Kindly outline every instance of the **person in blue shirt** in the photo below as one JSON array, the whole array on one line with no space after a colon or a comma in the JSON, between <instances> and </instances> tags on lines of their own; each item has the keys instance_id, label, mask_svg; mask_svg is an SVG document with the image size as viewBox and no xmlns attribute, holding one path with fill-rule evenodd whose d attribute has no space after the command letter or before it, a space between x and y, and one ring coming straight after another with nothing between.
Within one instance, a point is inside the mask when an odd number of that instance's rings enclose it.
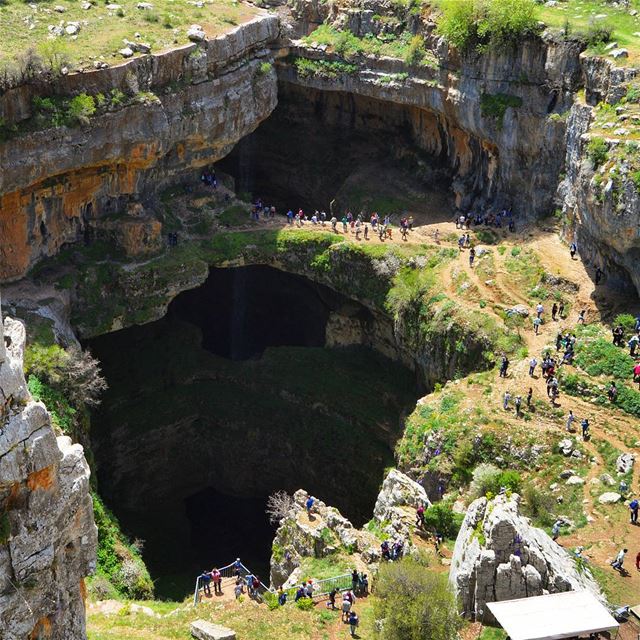
<instances>
[{"instance_id":1,"label":"person in blue shirt","mask_svg":"<svg viewBox=\"0 0 640 640\"><path fill-rule=\"evenodd\" d=\"M210 572L204 571L199 577L203 589L206 596L211 596L210 581L211 583L211 576Z\"/></svg>"},{"instance_id":2,"label":"person in blue shirt","mask_svg":"<svg viewBox=\"0 0 640 640\"><path fill-rule=\"evenodd\" d=\"M638 518L638 513L640 506L639 501L635 498L629 503L630 515L630 520L631 524L637 524Z\"/></svg>"},{"instance_id":3,"label":"person in blue shirt","mask_svg":"<svg viewBox=\"0 0 640 640\"><path fill-rule=\"evenodd\" d=\"M287 593L283 591L282 587L280 587L278 594L278 602L280 606L284 606L287 600Z\"/></svg>"},{"instance_id":4,"label":"person in blue shirt","mask_svg":"<svg viewBox=\"0 0 640 640\"><path fill-rule=\"evenodd\" d=\"M313 496L309 496L309 497L306 502L306 509L309 517L311 515L311 511L313 507L314 503L315 500L314 500Z\"/></svg>"}]
</instances>

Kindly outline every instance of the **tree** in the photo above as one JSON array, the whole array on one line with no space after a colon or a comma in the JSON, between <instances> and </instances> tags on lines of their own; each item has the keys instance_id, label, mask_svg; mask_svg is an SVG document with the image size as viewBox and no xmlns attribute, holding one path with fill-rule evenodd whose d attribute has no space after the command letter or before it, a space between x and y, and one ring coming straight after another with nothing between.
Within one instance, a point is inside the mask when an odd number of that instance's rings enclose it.
<instances>
[{"instance_id":1,"label":"tree","mask_svg":"<svg viewBox=\"0 0 640 640\"><path fill-rule=\"evenodd\" d=\"M294 502L293 497L284 491L279 491L270 495L267 500L267 505L265 511L269 518L270 522L274 525L279 525L284 518L286 517L293 506Z\"/></svg>"},{"instance_id":2,"label":"tree","mask_svg":"<svg viewBox=\"0 0 640 640\"><path fill-rule=\"evenodd\" d=\"M458 614L455 599L448 586L447 578L430 570L410 557L405 557L401 561L382 564L376 583L376 617L384 620L379 636L384 640L457 640L458 632L462 625L462 619Z\"/></svg>"}]
</instances>

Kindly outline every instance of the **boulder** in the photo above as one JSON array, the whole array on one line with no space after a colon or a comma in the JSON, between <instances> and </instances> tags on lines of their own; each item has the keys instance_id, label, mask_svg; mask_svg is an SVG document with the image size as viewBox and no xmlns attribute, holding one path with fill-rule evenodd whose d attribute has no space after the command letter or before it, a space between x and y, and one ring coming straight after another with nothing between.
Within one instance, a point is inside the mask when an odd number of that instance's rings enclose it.
<instances>
[{"instance_id":1,"label":"boulder","mask_svg":"<svg viewBox=\"0 0 640 640\"><path fill-rule=\"evenodd\" d=\"M567 479L566 484L572 486L584 485L584 479L576 475L573 475Z\"/></svg>"},{"instance_id":2,"label":"boulder","mask_svg":"<svg viewBox=\"0 0 640 640\"><path fill-rule=\"evenodd\" d=\"M560 479L567 479L571 477L576 475L576 474L575 470L571 469L566 469L562 471L561 471L559 475Z\"/></svg>"},{"instance_id":3,"label":"boulder","mask_svg":"<svg viewBox=\"0 0 640 640\"><path fill-rule=\"evenodd\" d=\"M570 456L574 449L574 441L570 438L563 438L558 444L559 451L566 457Z\"/></svg>"},{"instance_id":4,"label":"boulder","mask_svg":"<svg viewBox=\"0 0 640 640\"><path fill-rule=\"evenodd\" d=\"M618 48L620 49L615 49L611 51L609 55L615 59L621 59L628 58L628 50L623 48Z\"/></svg>"},{"instance_id":5,"label":"boulder","mask_svg":"<svg viewBox=\"0 0 640 640\"><path fill-rule=\"evenodd\" d=\"M134 55L134 51L129 47L124 47L123 49L119 50L120 55L125 58L129 58L133 56Z\"/></svg>"},{"instance_id":6,"label":"boulder","mask_svg":"<svg viewBox=\"0 0 640 640\"><path fill-rule=\"evenodd\" d=\"M601 504L614 504L620 501L622 497L620 493L614 492L606 492L599 496L598 501Z\"/></svg>"},{"instance_id":7,"label":"boulder","mask_svg":"<svg viewBox=\"0 0 640 640\"><path fill-rule=\"evenodd\" d=\"M632 453L623 453L616 459L616 468L618 472L622 474L626 474L632 471L634 465L635 457Z\"/></svg>"},{"instance_id":8,"label":"boulder","mask_svg":"<svg viewBox=\"0 0 640 640\"><path fill-rule=\"evenodd\" d=\"M614 486L616 483L612 476L611 475L607 473L603 473L600 477L601 482L606 485L609 486Z\"/></svg>"},{"instance_id":9,"label":"boulder","mask_svg":"<svg viewBox=\"0 0 640 640\"><path fill-rule=\"evenodd\" d=\"M201 42L206 39L206 35L202 27L195 24L190 26L187 32L187 36L191 41L196 42Z\"/></svg>"},{"instance_id":10,"label":"boulder","mask_svg":"<svg viewBox=\"0 0 640 640\"><path fill-rule=\"evenodd\" d=\"M396 513L397 507L406 507L417 508L421 503L427 508L431 503L423 487L403 473L396 469L391 469L387 475L383 483L374 507L374 516L379 520L391 520Z\"/></svg>"},{"instance_id":11,"label":"boulder","mask_svg":"<svg viewBox=\"0 0 640 640\"><path fill-rule=\"evenodd\" d=\"M486 603L496 601L574 590L587 589L604 602L604 597L588 569L578 572L571 556L542 530L534 527L519 511L520 498L516 493L510 496L500 495L491 501L481 497L470 505L457 538L451 563L450 582L458 599L464 616L486 622L494 622Z\"/></svg>"},{"instance_id":12,"label":"boulder","mask_svg":"<svg viewBox=\"0 0 640 640\"><path fill-rule=\"evenodd\" d=\"M530 313L529 309L524 305L522 304L518 304L511 308L506 310L506 314L509 316L515 316L528 317Z\"/></svg>"},{"instance_id":13,"label":"boulder","mask_svg":"<svg viewBox=\"0 0 640 640\"><path fill-rule=\"evenodd\" d=\"M190 630L193 637L199 640L236 640L236 635L234 631L228 628L209 622L202 620L195 620L191 625Z\"/></svg>"}]
</instances>

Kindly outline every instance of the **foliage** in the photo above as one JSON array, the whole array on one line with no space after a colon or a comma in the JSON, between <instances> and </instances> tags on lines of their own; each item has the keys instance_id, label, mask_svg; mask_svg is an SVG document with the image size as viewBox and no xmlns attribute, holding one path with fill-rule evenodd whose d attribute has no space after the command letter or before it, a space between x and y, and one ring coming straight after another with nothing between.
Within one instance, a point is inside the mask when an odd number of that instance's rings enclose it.
<instances>
[{"instance_id":1,"label":"foliage","mask_svg":"<svg viewBox=\"0 0 640 640\"><path fill-rule=\"evenodd\" d=\"M309 611L313 610L314 606L313 599L309 598L301 598L294 604L298 609L302 611Z\"/></svg>"},{"instance_id":2,"label":"foliage","mask_svg":"<svg viewBox=\"0 0 640 640\"><path fill-rule=\"evenodd\" d=\"M464 516L453 511L450 503L442 501L434 504L425 510L424 517L426 528L437 532L449 539L454 539L457 535L460 529Z\"/></svg>"},{"instance_id":3,"label":"foliage","mask_svg":"<svg viewBox=\"0 0 640 640\"><path fill-rule=\"evenodd\" d=\"M419 35L413 36L409 42L406 53L404 57L405 62L409 65L417 65L423 60L426 54L424 46L424 39Z\"/></svg>"},{"instance_id":4,"label":"foliage","mask_svg":"<svg viewBox=\"0 0 640 640\"><path fill-rule=\"evenodd\" d=\"M607 160L608 152L608 147L606 142L601 138L594 138L587 144L587 154L592 164L594 169L596 169L603 164Z\"/></svg>"},{"instance_id":5,"label":"foliage","mask_svg":"<svg viewBox=\"0 0 640 640\"><path fill-rule=\"evenodd\" d=\"M584 343L578 347L575 358L576 365L591 376L599 376L603 375L610 376L623 380L628 380L633 369L634 361L627 351L616 346L602 337L593 341Z\"/></svg>"},{"instance_id":6,"label":"foliage","mask_svg":"<svg viewBox=\"0 0 640 640\"><path fill-rule=\"evenodd\" d=\"M496 495L504 488L510 491L518 492L520 488L521 482L520 474L512 470L501 470L497 467L489 463L478 465L473 472L473 479L470 488L471 495L475 498L489 494Z\"/></svg>"},{"instance_id":7,"label":"foliage","mask_svg":"<svg viewBox=\"0 0 640 640\"><path fill-rule=\"evenodd\" d=\"M67 398L59 391L47 384L42 382L38 377L32 374L28 378L28 388L34 399L34 400L43 402L46 406L51 415L52 421L54 425L67 435L75 436L77 424L76 409L71 406Z\"/></svg>"},{"instance_id":8,"label":"foliage","mask_svg":"<svg viewBox=\"0 0 640 640\"><path fill-rule=\"evenodd\" d=\"M534 521L544 526L548 526L552 524L553 516L553 510L556 504L555 499L550 493L542 491L530 482L525 484L522 493L523 502L522 507L523 513Z\"/></svg>"},{"instance_id":9,"label":"foliage","mask_svg":"<svg viewBox=\"0 0 640 640\"><path fill-rule=\"evenodd\" d=\"M441 15L437 22L438 31L453 45L464 52L474 48L479 51L502 47L516 43L521 39L538 31L537 13L535 0L440 0Z\"/></svg>"},{"instance_id":10,"label":"foliage","mask_svg":"<svg viewBox=\"0 0 640 640\"><path fill-rule=\"evenodd\" d=\"M123 596L133 598L148 598L153 596L153 584L150 577L137 549L129 543L121 531L116 519L103 503L97 494L93 493L94 518L98 529L97 574L104 576L116 589Z\"/></svg>"},{"instance_id":11,"label":"foliage","mask_svg":"<svg viewBox=\"0 0 640 640\"><path fill-rule=\"evenodd\" d=\"M501 127L507 108L517 108L523 105L520 97L508 94L492 94L482 93L480 103L482 116L495 118Z\"/></svg>"},{"instance_id":12,"label":"foliage","mask_svg":"<svg viewBox=\"0 0 640 640\"><path fill-rule=\"evenodd\" d=\"M635 333L635 317L631 314L625 313L627 314L618 314L615 318L613 324L614 326L621 325L627 335Z\"/></svg>"},{"instance_id":13,"label":"foliage","mask_svg":"<svg viewBox=\"0 0 640 640\"><path fill-rule=\"evenodd\" d=\"M273 67L273 65L269 62L261 62L258 68L258 74L261 75L266 75L270 72Z\"/></svg>"},{"instance_id":14,"label":"foliage","mask_svg":"<svg viewBox=\"0 0 640 640\"><path fill-rule=\"evenodd\" d=\"M294 503L293 496L284 491L277 491L268 497L265 511L272 525L279 525L282 520L287 516Z\"/></svg>"},{"instance_id":15,"label":"foliage","mask_svg":"<svg viewBox=\"0 0 640 640\"><path fill-rule=\"evenodd\" d=\"M88 123L90 117L96 113L96 103L94 97L85 93L82 93L69 99L57 98L41 98L37 96L33 98L33 105L37 121L44 126L73 126L79 123L84 124Z\"/></svg>"},{"instance_id":16,"label":"foliage","mask_svg":"<svg viewBox=\"0 0 640 640\"><path fill-rule=\"evenodd\" d=\"M359 68L356 65L339 61L313 60L306 58L297 57L294 63L298 74L302 77L310 77L315 76L327 78L336 78L342 75L348 75L355 74Z\"/></svg>"},{"instance_id":17,"label":"foliage","mask_svg":"<svg viewBox=\"0 0 640 640\"><path fill-rule=\"evenodd\" d=\"M419 638L428 638L432 640L455 640L462 625L462 620L458 615L455 599L449 588L446 576L432 572L411 557L407 557L398 562L382 564L376 583L376 616L385 621L380 634L381 640L415 640Z\"/></svg>"}]
</instances>

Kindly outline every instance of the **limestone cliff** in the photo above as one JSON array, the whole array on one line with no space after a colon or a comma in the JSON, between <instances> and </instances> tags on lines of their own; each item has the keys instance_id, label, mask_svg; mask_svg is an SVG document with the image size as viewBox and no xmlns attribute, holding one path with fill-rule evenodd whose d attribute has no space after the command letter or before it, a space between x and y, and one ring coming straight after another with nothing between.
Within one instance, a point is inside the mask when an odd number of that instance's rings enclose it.
<instances>
[{"instance_id":1,"label":"limestone cliff","mask_svg":"<svg viewBox=\"0 0 640 640\"><path fill-rule=\"evenodd\" d=\"M6 318L4 325L4 342L0 328L0 531L0 636L5 640L22 640L45 637L55 640L79 640L85 637L84 578L94 570L97 537L89 488L89 470L81 445L73 444L68 437L56 437L45 405L33 401L27 389L22 369L25 332L22 323Z\"/></svg>"},{"instance_id":2,"label":"limestone cliff","mask_svg":"<svg viewBox=\"0 0 640 640\"><path fill-rule=\"evenodd\" d=\"M464 615L478 620L492 622L492 616L485 603L573 590L587 589L603 600L602 594L586 565L577 562L542 530L531 526L528 519L519 514L519 495L500 495L491 501L481 497L470 505L457 538L451 563L450 580Z\"/></svg>"},{"instance_id":3,"label":"limestone cliff","mask_svg":"<svg viewBox=\"0 0 640 640\"><path fill-rule=\"evenodd\" d=\"M122 95L101 114L82 125L30 131L29 124L34 118L32 99L39 94L34 87L18 87L0 99L0 116L26 129L0 145L0 238L0 282L20 278L41 257L56 254L62 245L91 238L92 232L112 215L125 213L138 253L147 253L157 248L160 226L153 216L132 205L188 169L205 166L225 156L239 139L247 135L273 110L277 102L275 73L267 61L271 58L264 47L276 37L279 23L275 16L263 15L214 40L136 59L117 67L63 77L56 84L46 87L47 95L64 96L85 92L90 95L112 96L115 90Z\"/></svg>"}]
</instances>

